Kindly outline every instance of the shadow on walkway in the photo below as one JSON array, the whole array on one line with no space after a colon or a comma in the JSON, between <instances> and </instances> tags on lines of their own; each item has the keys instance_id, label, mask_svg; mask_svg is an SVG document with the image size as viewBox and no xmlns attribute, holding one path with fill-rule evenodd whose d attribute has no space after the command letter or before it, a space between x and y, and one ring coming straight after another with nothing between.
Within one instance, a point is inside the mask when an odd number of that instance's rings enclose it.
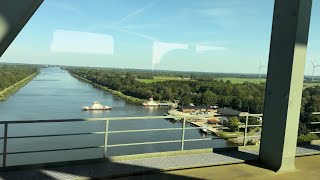
<instances>
[{"instance_id":1,"label":"shadow on walkway","mask_svg":"<svg viewBox=\"0 0 320 180\"><path fill-rule=\"evenodd\" d=\"M2 170L0 173L0 178L6 180L22 180L26 179L31 180L42 179L55 180L59 179L63 180L68 179L70 180L83 178L98 179L117 178L130 176L134 179L136 174L137 175L155 173L159 174L159 179L195 179L190 177L175 175L167 174L158 169L154 168L150 168L141 166L131 165L116 162L112 162L109 160L104 160L104 162L88 163L82 162L82 164L76 165L72 163L78 163L76 162L71 163L72 165L66 165L66 163L62 166L63 163L58 163L50 164L42 167L37 165L35 166L30 166L15 168L13 167L6 170Z\"/></svg>"}]
</instances>

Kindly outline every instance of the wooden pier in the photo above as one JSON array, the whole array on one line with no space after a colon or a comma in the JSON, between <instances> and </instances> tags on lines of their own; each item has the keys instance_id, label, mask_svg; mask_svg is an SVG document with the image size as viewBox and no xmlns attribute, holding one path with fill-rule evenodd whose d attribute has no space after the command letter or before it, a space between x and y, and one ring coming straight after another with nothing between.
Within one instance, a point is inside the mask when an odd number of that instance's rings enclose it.
<instances>
[{"instance_id":1,"label":"wooden pier","mask_svg":"<svg viewBox=\"0 0 320 180\"><path fill-rule=\"evenodd\" d=\"M219 130L220 129L224 126L220 125L209 125L205 123L207 122L203 121L192 121L188 123L191 123L189 124L199 127L206 127L210 132L211 130L211 132L216 134Z\"/></svg>"}]
</instances>

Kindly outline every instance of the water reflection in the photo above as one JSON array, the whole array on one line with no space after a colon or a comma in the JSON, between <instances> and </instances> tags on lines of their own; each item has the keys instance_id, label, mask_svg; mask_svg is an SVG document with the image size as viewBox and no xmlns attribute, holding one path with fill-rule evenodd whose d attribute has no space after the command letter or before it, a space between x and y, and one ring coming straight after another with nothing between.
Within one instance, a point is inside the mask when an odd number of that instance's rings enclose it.
<instances>
[{"instance_id":1,"label":"water reflection","mask_svg":"<svg viewBox=\"0 0 320 180\"><path fill-rule=\"evenodd\" d=\"M143 106L143 108L149 110L150 111L154 111L160 108L161 107L155 106Z\"/></svg>"},{"instance_id":2,"label":"water reflection","mask_svg":"<svg viewBox=\"0 0 320 180\"><path fill-rule=\"evenodd\" d=\"M110 111L112 110L96 110L94 111L84 111L87 113L93 118L101 118L103 116L108 117L108 112L110 115Z\"/></svg>"}]
</instances>

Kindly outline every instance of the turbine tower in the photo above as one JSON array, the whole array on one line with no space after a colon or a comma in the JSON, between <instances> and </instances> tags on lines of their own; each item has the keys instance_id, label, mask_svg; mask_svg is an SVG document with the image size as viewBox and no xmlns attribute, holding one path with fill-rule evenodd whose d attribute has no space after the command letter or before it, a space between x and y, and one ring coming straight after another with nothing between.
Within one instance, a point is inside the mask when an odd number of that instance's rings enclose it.
<instances>
[{"instance_id":1,"label":"turbine tower","mask_svg":"<svg viewBox=\"0 0 320 180\"><path fill-rule=\"evenodd\" d=\"M259 70L259 78L261 78L262 72L262 68L267 67L263 65L262 64L262 63L260 59L259 58L259 62L260 62L258 70Z\"/></svg>"},{"instance_id":2,"label":"turbine tower","mask_svg":"<svg viewBox=\"0 0 320 180\"><path fill-rule=\"evenodd\" d=\"M312 73L312 81L314 81L314 74L315 68L319 67L320 65L319 64L317 65L316 66L311 58L311 63L313 68Z\"/></svg>"}]
</instances>

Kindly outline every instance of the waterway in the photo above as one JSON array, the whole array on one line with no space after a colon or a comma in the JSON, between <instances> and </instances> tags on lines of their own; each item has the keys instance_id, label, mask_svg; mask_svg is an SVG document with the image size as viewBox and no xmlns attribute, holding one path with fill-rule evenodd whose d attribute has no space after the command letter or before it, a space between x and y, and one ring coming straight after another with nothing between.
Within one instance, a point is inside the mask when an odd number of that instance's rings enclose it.
<instances>
[{"instance_id":1,"label":"waterway","mask_svg":"<svg viewBox=\"0 0 320 180\"><path fill-rule=\"evenodd\" d=\"M164 114L169 110L165 108L155 109L147 109L140 105L133 104L98 88L88 83L79 80L73 77L66 71L56 67L41 69L41 73L28 84L12 96L6 101L0 103L0 121L21 120L73 119L92 118L138 116L156 116ZM104 143L104 134L89 134L91 135L48 137L24 138L9 139L8 142L7 152L16 152L35 151L95 146L102 146ZM15 124L9 125L8 137L22 136L75 133L98 132L103 132L105 128L104 122L98 121L90 122L79 122L23 124ZM8 154L7 159L7 165L16 165L86 159L97 158L103 157L103 148L86 149L48 152L41 152L18 154ZM108 145L159 141L181 140L181 130L168 131L138 132L109 134L108 141ZM140 120L110 121L109 131L145 129L178 128L183 124L173 122L163 119L151 120ZM109 147L107 153L108 156L126 155L143 153L169 151L179 150L181 147L181 143L165 143L167 144L144 145L140 145L121 147ZM224 140L220 139L216 140L193 142L185 142L185 149L214 148L228 147L233 145ZM91 105L94 101L99 101L104 105L111 106L113 110L107 111L98 111L94 112L82 111L82 106L87 105ZM185 139L198 139L215 136L204 135L197 130L186 130ZM0 137L2 137L4 126L0 125ZM0 142L0 152L2 153L3 139Z\"/></svg>"}]
</instances>

